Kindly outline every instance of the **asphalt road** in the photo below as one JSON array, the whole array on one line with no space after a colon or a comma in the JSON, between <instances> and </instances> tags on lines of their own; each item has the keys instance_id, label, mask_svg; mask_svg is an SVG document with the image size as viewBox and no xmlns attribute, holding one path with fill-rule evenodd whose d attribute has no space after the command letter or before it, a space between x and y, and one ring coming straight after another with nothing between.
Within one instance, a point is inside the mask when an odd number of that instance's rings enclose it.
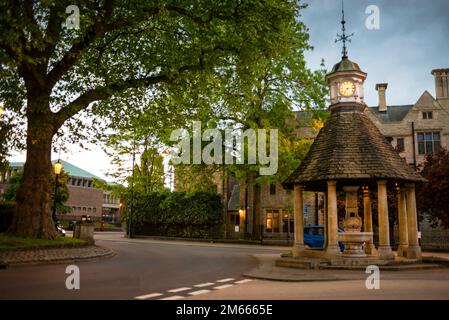
<instances>
[{"instance_id":1,"label":"asphalt road","mask_svg":"<svg viewBox=\"0 0 449 320\"><path fill-rule=\"evenodd\" d=\"M112 241L97 240L96 244L110 247L117 253L114 257L97 260L76 263L80 270L80 290L68 290L65 285L66 279L69 275L65 273L67 265L63 264L23 267L0 270L0 299L133 299L140 296L148 296L147 299L173 297L181 293L185 295L194 292L204 293L209 289L219 286L225 286L229 283L233 283L243 280L242 273L256 266L257 262L250 254L265 252L281 252L277 250L272 250L235 246L198 244L151 242L145 241L128 242L124 239Z\"/></svg>"}]
</instances>

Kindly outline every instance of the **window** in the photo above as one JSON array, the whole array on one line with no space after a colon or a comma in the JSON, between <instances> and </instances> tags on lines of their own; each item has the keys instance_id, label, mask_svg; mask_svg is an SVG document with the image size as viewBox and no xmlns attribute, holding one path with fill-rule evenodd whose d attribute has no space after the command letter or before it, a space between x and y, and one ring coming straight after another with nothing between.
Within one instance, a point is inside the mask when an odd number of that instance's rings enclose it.
<instances>
[{"instance_id":1,"label":"window","mask_svg":"<svg viewBox=\"0 0 449 320\"><path fill-rule=\"evenodd\" d=\"M273 183L271 183L270 186L270 195L275 195L276 193L276 185Z\"/></svg>"},{"instance_id":2,"label":"window","mask_svg":"<svg viewBox=\"0 0 449 320\"><path fill-rule=\"evenodd\" d=\"M419 132L417 133L418 139L418 153L421 155L428 154L439 153L440 147L440 132Z\"/></svg>"},{"instance_id":3,"label":"window","mask_svg":"<svg viewBox=\"0 0 449 320\"><path fill-rule=\"evenodd\" d=\"M388 143L391 143L393 141L393 137L389 136L386 136L386 139Z\"/></svg>"},{"instance_id":4,"label":"window","mask_svg":"<svg viewBox=\"0 0 449 320\"><path fill-rule=\"evenodd\" d=\"M433 113L431 112L422 112L423 118L424 119L433 119Z\"/></svg>"},{"instance_id":5,"label":"window","mask_svg":"<svg viewBox=\"0 0 449 320\"><path fill-rule=\"evenodd\" d=\"M293 218L290 214L289 212L283 211L283 224L282 229L283 227L283 232L286 233L292 234L294 231L294 222Z\"/></svg>"},{"instance_id":6,"label":"window","mask_svg":"<svg viewBox=\"0 0 449 320\"><path fill-rule=\"evenodd\" d=\"M396 148L398 152L404 152L405 150L404 138L397 138L397 143Z\"/></svg>"},{"instance_id":7,"label":"window","mask_svg":"<svg viewBox=\"0 0 449 320\"><path fill-rule=\"evenodd\" d=\"M93 208L93 213L96 213L96 207Z\"/></svg>"},{"instance_id":8,"label":"window","mask_svg":"<svg viewBox=\"0 0 449 320\"><path fill-rule=\"evenodd\" d=\"M266 216L266 231L269 232L279 232L279 214L278 210L275 210L271 211L267 211Z\"/></svg>"}]
</instances>

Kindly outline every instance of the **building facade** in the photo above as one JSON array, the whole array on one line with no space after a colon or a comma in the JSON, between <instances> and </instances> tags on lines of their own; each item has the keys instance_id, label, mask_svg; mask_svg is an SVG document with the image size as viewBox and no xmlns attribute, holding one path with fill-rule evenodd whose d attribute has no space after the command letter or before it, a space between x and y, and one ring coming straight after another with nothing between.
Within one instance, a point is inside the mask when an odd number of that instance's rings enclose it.
<instances>
[{"instance_id":1,"label":"building facade","mask_svg":"<svg viewBox=\"0 0 449 320\"><path fill-rule=\"evenodd\" d=\"M60 160L63 166L63 171L69 175L67 182L67 186L69 191L69 197L65 205L70 207L70 212L63 215L58 215L58 219L71 220L80 220L81 216L86 215L90 216L95 221L105 220L112 222L120 222L120 201L111 194L110 191L104 191L94 186L94 180L103 180L89 172L74 165L64 160ZM13 162L9 164L9 169L0 174L0 198L8 186L8 182L12 175L22 170L24 162Z\"/></svg>"}]
</instances>

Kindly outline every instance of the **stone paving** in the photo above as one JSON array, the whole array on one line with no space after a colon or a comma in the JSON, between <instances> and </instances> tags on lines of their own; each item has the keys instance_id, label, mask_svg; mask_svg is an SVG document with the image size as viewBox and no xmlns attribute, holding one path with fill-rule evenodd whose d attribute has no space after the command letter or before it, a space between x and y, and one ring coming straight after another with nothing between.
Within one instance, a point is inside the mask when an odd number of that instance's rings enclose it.
<instances>
[{"instance_id":1,"label":"stone paving","mask_svg":"<svg viewBox=\"0 0 449 320\"><path fill-rule=\"evenodd\" d=\"M60 263L63 262L85 260L96 258L112 256L114 253L111 249L99 246L84 246L82 247L58 248L44 249L28 250L0 251L0 266L4 267L8 267L33 264Z\"/></svg>"}]
</instances>

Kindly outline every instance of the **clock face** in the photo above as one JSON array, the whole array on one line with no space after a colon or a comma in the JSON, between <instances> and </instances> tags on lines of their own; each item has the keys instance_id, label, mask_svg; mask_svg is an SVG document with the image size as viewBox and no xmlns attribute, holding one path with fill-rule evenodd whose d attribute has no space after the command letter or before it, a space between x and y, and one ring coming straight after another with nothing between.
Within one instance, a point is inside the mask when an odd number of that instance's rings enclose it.
<instances>
[{"instance_id":1,"label":"clock face","mask_svg":"<svg viewBox=\"0 0 449 320\"><path fill-rule=\"evenodd\" d=\"M346 96L348 97L354 94L356 88L354 83L350 81L346 81L342 83L339 88L339 92L344 96Z\"/></svg>"}]
</instances>

